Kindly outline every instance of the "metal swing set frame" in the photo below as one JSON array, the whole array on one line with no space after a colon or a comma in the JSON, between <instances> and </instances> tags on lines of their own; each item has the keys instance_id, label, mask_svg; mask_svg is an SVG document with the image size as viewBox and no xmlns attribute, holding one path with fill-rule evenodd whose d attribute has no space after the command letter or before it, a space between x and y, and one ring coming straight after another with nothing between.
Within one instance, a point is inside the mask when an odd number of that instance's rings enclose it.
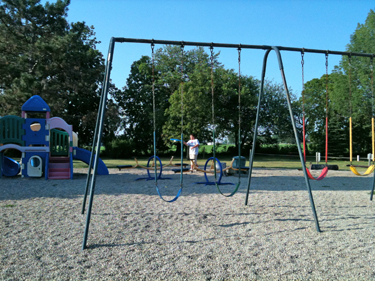
<instances>
[{"instance_id":1,"label":"metal swing set frame","mask_svg":"<svg viewBox=\"0 0 375 281\"><path fill-rule=\"evenodd\" d=\"M98 111L94 136L92 150L99 152L91 155L87 176L86 185L86 195L90 185L90 194L87 212L82 248L83 250L87 248L87 242L95 189L97 172L98 167L104 122L105 111L107 102L115 45L117 43L134 43L149 44L210 47L208 48L234 48L238 50L243 49L250 49L265 50L262 69L260 90L258 100L256 117L253 140L253 149L251 150L249 162L249 171L245 204L248 205L248 200L250 189L252 172L257 136L260 108L264 91L264 85L268 56L273 50L276 54L287 101L289 112L300 159L310 203L317 232L321 232L311 189L310 182L299 140L292 109L290 95L284 71L281 51L287 51L303 53L315 53L329 55L353 56L374 58L375 54L361 53L302 48L277 46L259 45L217 43L195 42L146 39L140 39L117 37L112 37L109 44L108 54L106 64L105 73ZM375 184L375 176L374 176L370 200L372 200ZM85 207L85 203L82 209L82 214Z\"/></svg>"}]
</instances>

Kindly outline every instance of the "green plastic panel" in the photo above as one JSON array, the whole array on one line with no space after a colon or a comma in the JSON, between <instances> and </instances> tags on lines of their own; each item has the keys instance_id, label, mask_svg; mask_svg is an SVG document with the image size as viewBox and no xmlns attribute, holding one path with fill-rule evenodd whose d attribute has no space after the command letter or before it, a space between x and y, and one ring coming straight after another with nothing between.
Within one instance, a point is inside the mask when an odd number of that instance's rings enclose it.
<instances>
[{"instance_id":1,"label":"green plastic panel","mask_svg":"<svg viewBox=\"0 0 375 281\"><path fill-rule=\"evenodd\" d=\"M9 116L5 116L1 118L0 119L0 144L19 144L19 145L24 147L25 143L22 139L22 137L25 133L25 131L22 127L25 122L25 119L21 117L10 115Z\"/></svg>"},{"instance_id":2,"label":"green plastic panel","mask_svg":"<svg viewBox=\"0 0 375 281\"><path fill-rule=\"evenodd\" d=\"M52 129L50 132L50 151L52 156L69 156L69 147L70 149L69 135L67 132L56 129Z\"/></svg>"}]
</instances>

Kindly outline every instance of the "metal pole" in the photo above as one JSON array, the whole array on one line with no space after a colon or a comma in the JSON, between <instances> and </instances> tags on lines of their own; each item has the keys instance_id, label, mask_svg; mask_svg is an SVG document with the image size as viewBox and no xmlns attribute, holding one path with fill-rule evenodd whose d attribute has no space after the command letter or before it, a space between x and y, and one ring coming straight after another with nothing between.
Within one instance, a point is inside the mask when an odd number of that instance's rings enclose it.
<instances>
[{"instance_id":1,"label":"metal pole","mask_svg":"<svg viewBox=\"0 0 375 281\"><path fill-rule=\"evenodd\" d=\"M102 135L104 124L104 119L107 97L109 88L110 80L110 74L112 66L115 42L114 38L112 37L110 42L108 54L106 70L105 75L105 80L104 87L102 93L102 106L98 111L98 115L100 112L100 119L99 123L95 157L94 162L94 169L91 183L89 203L88 208L84 236L83 240L82 249L83 250L87 248L87 241L91 216L91 212L92 208L94 195L96 179L97 174L98 162L100 154L100 149L101 145Z\"/></svg>"},{"instance_id":2,"label":"metal pole","mask_svg":"<svg viewBox=\"0 0 375 281\"><path fill-rule=\"evenodd\" d=\"M306 168L303 156L301 149L300 143L297 132L294 118L291 103L289 91L288 89L284 71L283 66L281 55L279 50L277 47L273 47L277 55L280 70L286 94L287 101L292 124L295 137L298 151L304 174L306 185L308 191L311 207L313 212L313 216L315 221L316 231L321 232L317 215L314 202L310 184L307 174Z\"/></svg>"},{"instance_id":3,"label":"metal pole","mask_svg":"<svg viewBox=\"0 0 375 281\"><path fill-rule=\"evenodd\" d=\"M2 172L3 174L2 170L3 160L4 162L3 152L0 152L0 178L2 178Z\"/></svg>"},{"instance_id":4,"label":"metal pole","mask_svg":"<svg viewBox=\"0 0 375 281\"><path fill-rule=\"evenodd\" d=\"M127 38L119 37L114 38L115 42L124 43L137 43L152 44L150 43L165 45L175 45L194 46L211 47L232 48L236 48L240 45L242 49L256 49L271 50L275 48L282 51L286 51L310 53L330 54L335 55L349 55L363 57L373 57L375 54L363 53L354 53L341 51L337 51L316 49L289 47L279 46L275 47L267 45L258 45L240 44L236 44L205 42L180 41L167 40L145 39Z\"/></svg>"},{"instance_id":5,"label":"metal pole","mask_svg":"<svg viewBox=\"0 0 375 281\"><path fill-rule=\"evenodd\" d=\"M268 56L271 50L267 50L264 56L262 72L261 81L261 83L259 95L258 102L254 132L252 148L250 152L249 167L249 173L248 177L247 190L245 202L245 205L248 205L248 200L250 189L251 179L255 149L257 137L259 119L260 109L262 96L264 91L264 85L267 62L267 60Z\"/></svg>"},{"instance_id":6,"label":"metal pole","mask_svg":"<svg viewBox=\"0 0 375 281\"><path fill-rule=\"evenodd\" d=\"M84 214L85 210L86 203L88 190L89 190L89 186L91 178L91 173L93 164L95 149L95 144L97 140L97 135L99 124L101 114L103 99L103 94L101 94L100 99L99 106L96 123L93 141L92 144L92 152L90 156L90 160L88 170L86 182L85 192L83 201L82 206L81 214ZM104 87L105 82L105 78L104 77L103 85Z\"/></svg>"},{"instance_id":7,"label":"metal pole","mask_svg":"<svg viewBox=\"0 0 375 281\"><path fill-rule=\"evenodd\" d=\"M370 201L374 200L373 199L374 192L375 186L375 171L373 174L373 181L371 193L370 197Z\"/></svg>"}]
</instances>

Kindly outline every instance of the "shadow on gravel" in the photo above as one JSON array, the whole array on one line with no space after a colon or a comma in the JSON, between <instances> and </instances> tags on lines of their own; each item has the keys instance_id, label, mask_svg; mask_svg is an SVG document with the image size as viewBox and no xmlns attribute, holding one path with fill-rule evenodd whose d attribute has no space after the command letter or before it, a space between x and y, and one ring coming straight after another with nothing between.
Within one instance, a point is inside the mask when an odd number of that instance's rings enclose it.
<instances>
[{"instance_id":1,"label":"shadow on gravel","mask_svg":"<svg viewBox=\"0 0 375 281\"><path fill-rule=\"evenodd\" d=\"M54 198L78 198L83 196L86 184L86 174L75 174L73 180L46 180L42 178L9 178L3 177L0 181L0 200L20 200L45 197ZM158 195L153 180L148 181L144 180L136 181L134 180L142 176L135 174L125 173L123 174L113 174L106 176L98 176L96 182L95 195L105 194L106 195L116 195L129 194L154 196ZM251 186L251 193L256 193L264 191L306 191L305 181L303 176L282 176L283 170L280 170L280 176L259 176L255 170ZM321 181L311 181L312 191L367 191L370 193L372 187L373 177L346 177L334 176L328 177ZM184 180L182 196L195 196L201 194L219 194L215 185L198 185L193 183L204 180L202 174L190 174L184 175ZM159 191L168 199L172 199L177 193L180 187L179 179L179 175L169 175L173 180L158 180ZM241 185L238 192L243 196L246 191L247 185L247 177L241 178ZM221 185L220 188L223 193L229 194L236 188L232 185ZM237 184L239 178L235 177L223 177L223 181Z\"/></svg>"}]
</instances>

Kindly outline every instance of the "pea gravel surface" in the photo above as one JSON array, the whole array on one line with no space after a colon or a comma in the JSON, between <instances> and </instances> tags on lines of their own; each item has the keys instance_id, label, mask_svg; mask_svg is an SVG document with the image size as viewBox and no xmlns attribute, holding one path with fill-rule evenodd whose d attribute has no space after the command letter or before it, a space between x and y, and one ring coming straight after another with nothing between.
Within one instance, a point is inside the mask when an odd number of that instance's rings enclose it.
<instances>
[{"instance_id":1,"label":"pea gravel surface","mask_svg":"<svg viewBox=\"0 0 375 281\"><path fill-rule=\"evenodd\" d=\"M329 171L327 178L322 181L310 181L322 232L317 233L302 172L297 170L261 169L254 170L248 207L244 205L248 178L242 178L239 192L232 197L227 198L219 194L215 186L194 185L193 182L204 181L203 175L198 172L184 175L184 188L181 196L175 203L167 203L161 200L156 191L154 181L134 180L146 176L146 170L134 169L120 171L111 168L109 176L98 176L86 251L81 250L86 217L80 213L86 180L85 169L77 169L73 180L45 180L41 178L0 178L0 280L375 280L375 203L370 201L370 190L372 186L373 177L356 177L348 171ZM163 175L173 179L158 181L161 192L171 200L179 189L179 174L163 170ZM223 177L222 181L237 183L238 177ZM222 185L222 192L230 193L235 186Z\"/></svg>"}]
</instances>

